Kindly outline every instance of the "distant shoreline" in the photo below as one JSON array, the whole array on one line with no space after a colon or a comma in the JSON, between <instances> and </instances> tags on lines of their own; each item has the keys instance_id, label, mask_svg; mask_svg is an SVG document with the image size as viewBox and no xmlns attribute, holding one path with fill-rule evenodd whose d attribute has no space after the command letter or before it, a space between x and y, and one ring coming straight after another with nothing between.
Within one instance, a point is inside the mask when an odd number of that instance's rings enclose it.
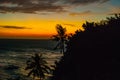
<instances>
[{"instance_id":1,"label":"distant shoreline","mask_svg":"<svg viewBox=\"0 0 120 80\"><path fill-rule=\"evenodd\" d=\"M14 50L19 49L24 49L33 48L31 49L39 48L51 50L54 48L57 42L50 39L0 39L0 43L1 47L0 45L0 50L5 50L3 49L7 50L5 49L9 50L7 49L11 50L12 48L12 50L16 49Z\"/></svg>"}]
</instances>

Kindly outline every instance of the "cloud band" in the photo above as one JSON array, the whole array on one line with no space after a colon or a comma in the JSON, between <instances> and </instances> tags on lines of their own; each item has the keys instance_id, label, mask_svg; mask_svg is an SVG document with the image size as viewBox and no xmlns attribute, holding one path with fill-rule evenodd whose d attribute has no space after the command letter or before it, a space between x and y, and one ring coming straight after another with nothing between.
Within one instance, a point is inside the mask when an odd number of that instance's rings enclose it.
<instances>
[{"instance_id":1,"label":"cloud band","mask_svg":"<svg viewBox=\"0 0 120 80\"><path fill-rule=\"evenodd\" d=\"M0 13L14 12L27 13L31 13L44 12L42 11L47 12L63 12L67 11L66 8L66 4L68 7L73 6L84 5L94 3L94 2L99 3L103 3L107 1L110 1L108 0L0 0Z\"/></svg>"},{"instance_id":2,"label":"cloud band","mask_svg":"<svg viewBox=\"0 0 120 80\"><path fill-rule=\"evenodd\" d=\"M17 26L0 26L0 28L4 28L13 29L32 29L30 28Z\"/></svg>"}]
</instances>

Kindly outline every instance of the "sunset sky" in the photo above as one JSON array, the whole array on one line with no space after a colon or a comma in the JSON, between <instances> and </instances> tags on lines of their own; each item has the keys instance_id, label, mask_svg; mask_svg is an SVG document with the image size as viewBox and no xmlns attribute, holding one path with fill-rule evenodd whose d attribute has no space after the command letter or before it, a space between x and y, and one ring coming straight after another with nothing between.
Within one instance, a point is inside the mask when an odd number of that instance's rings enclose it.
<instances>
[{"instance_id":1,"label":"sunset sky","mask_svg":"<svg viewBox=\"0 0 120 80\"><path fill-rule=\"evenodd\" d=\"M57 33L56 32L55 28L56 24L60 24L67 29L67 33L73 33L78 29L80 29L82 24L86 21L93 21L97 22L98 21L103 20L107 17L110 16L115 13L120 13L120 0L0 0L0 38L27 38L25 39L32 38L36 39L39 38L48 38L52 35Z\"/></svg>"}]
</instances>

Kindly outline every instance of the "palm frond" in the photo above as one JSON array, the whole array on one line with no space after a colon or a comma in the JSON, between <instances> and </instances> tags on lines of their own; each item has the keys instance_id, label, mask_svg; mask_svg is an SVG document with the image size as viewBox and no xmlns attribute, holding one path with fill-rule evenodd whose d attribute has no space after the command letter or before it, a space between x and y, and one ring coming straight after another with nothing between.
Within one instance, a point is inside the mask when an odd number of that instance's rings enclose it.
<instances>
[{"instance_id":1,"label":"palm frond","mask_svg":"<svg viewBox=\"0 0 120 80\"><path fill-rule=\"evenodd\" d=\"M39 56L38 54L36 54L30 58L32 59L30 60L29 60L26 62L27 66L25 69L26 70L30 70L30 73L29 71L28 76L33 75L34 78L35 76L40 78L44 78L45 76L44 72L45 73L48 73L49 75L49 69L50 69L47 65L46 66L47 62L41 53Z\"/></svg>"},{"instance_id":2,"label":"palm frond","mask_svg":"<svg viewBox=\"0 0 120 80\"><path fill-rule=\"evenodd\" d=\"M27 76L29 77L32 73L33 75L34 70L32 69L28 74Z\"/></svg>"},{"instance_id":3,"label":"palm frond","mask_svg":"<svg viewBox=\"0 0 120 80\"><path fill-rule=\"evenodd\" d=\"M60 42L58 42L56 46L54 47L54 51L55 50L60 47Z\"/></svg>"},{"instance_id":4,"label":"palm frond","mask_svg":"<svg viewBox=\"0 0 120 80\"><path fill-rule=\"evenodd\" d=\"M48 69L42 68L42 69L44 73L48 73L49 75L50 71Z\"/></svg>"},{"instance_id":5,"label":"palm frond","mask_svg":"<svg viewBox=\"0 0 120 80\"><path fill-rule=\"evenodd\" d=\"M53 35L52 38L52 40L57 41L61 40L60 39L59 35Z\"/></svg>"},{"instance_id":6,"label":"palm frond","mask_svg":"<svg viewBox=\"0 0 120 80\"><path fill-rule=\"evenodd\" d=\"M46 65L44 65L42 66L46 69L49 69L50 71L50 67Z\"/></svg>"}]
</instances>

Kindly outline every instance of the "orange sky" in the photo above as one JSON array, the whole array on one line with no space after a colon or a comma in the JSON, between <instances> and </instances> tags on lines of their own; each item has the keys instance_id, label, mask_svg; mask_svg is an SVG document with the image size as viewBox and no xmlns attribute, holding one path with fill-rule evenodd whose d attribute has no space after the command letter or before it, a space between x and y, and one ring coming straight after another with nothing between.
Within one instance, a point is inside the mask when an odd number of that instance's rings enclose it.
<instances>
[{"instance_id":1,"label":"orange sky","mask_svg":"<svg viewBox=\"0 0 120 80\"><path fill-rule=\"evenodd\" d=\"M66 27L67 31L67 33L73 33L78 29L80 29L83 22L84 21L79 20L81 21L73 20L69 19L69 17L66 19L65 20L63 16L63 19L60 18L56 19L58 18L54 19L56 18L51 19L47 19L45 15L44 17L42 20L41 16L42 18L43 16L35 14L34 15L32 14L23 14L25 15L21 14L4 14L7 15L13 15L9 17L11 18L7 17L9 19L1 20L0 29L0 34L1 38L11 38L9 37L16 38L47 38L45 37L49 38L54 34L56 34L56 30L55 28L56 24L60 24L64 27ZM18 27L22 27L22 29L10 28L6 28L3 26L8 26L12 27L10 26ZM52 14L51 16L53 16ZM20 16L22 17L19 17Z\"/></svg>"},{"instance_id":2,"label":"orange sky","mask_svg":"<svg viewBox=\"0 0 120 80\"><path fill-rule=\"evenodd\" d=\"M120 1L118 0L93 0L93 2L84 0L48 0L16 0L16 3L14 0L6 1L5 2L4 0L0 2L0 38L23 38L30 39L30 38L34 39L45 38L49 38L54 34L56 34L56 32L55 28L56 24L60 24L67 29L67 33L74 33L76 30L81 28L82 24L86 21L94 21L96 22L104 19L108 16L112 16L109 14L118 13L120 12ZM30 6L33 5L35 6ZM46 6L47 5L49 6Z\"/></svg>"}]
</instances>

